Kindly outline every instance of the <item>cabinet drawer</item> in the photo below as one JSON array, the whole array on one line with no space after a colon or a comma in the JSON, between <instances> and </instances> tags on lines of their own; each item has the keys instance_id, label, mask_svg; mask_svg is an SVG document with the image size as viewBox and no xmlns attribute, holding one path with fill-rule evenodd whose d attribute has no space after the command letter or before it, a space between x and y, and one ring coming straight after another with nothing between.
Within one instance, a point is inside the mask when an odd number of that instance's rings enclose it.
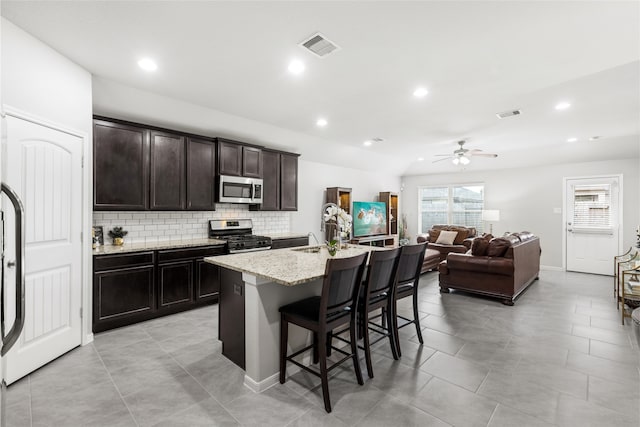
<instances>
[{"instance_id":1,"label":"cabinet drawer","mask_svg":"<svg viewBox=\"0 0 640 427\"><path fill-rule=\"evenodd\" d=\"M308 237L303 237L299 238L295 238L277 239L273 240L271 245L272 249L278 249L294 247L303 246L307 246L309 241Z\"/></svg>"},{"instance_id":2,"label":"cabinet drawer","mask_svg":"<svg viewBox=\"0 0 640 427\"><path fill-rule=\"evenodd\" d=\"M154 252L136 252L132 253L111 255L102 255L94 257L94 272L116 269L126 267L131 267L149 265L153 265L154 261Z\"/></svg>"},{"instance_id":3,"label":"cabinet drawer","mask_svg":"<svg viewBox=\"0 0 640 427\"><path fill-rule=\"evenodd\" d=\"M225 245L221 246L203 247L183 249L175 249L158 251L158 262L165 262L183 259L190 259L226 254Z\"/></svg>"}]
</instances>

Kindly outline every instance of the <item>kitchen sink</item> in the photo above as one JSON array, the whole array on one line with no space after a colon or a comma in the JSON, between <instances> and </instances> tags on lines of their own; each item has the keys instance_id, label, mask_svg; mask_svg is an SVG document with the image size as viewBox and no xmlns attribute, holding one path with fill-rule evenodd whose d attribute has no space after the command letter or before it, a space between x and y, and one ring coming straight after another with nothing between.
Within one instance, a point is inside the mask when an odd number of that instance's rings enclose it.
<instances>
[{"instance_id":1,"label":"kitchen sink","mask_svg":"<svg viewBox=\"0 0 640 427\"><path fill-rule=\"evenodd\" d=\"M319 253L321 249L321 247L319 246L316 246L312 247L304 247L300 248L292 249L294 251L308 253Z\"/></svg>"}]
</instances>

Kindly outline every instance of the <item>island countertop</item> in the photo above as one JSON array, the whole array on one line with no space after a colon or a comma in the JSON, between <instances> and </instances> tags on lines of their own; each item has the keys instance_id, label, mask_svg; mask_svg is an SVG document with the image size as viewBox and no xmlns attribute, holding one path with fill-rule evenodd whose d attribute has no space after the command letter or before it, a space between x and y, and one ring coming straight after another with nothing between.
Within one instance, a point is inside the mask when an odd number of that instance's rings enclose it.
<instances>
[{"instance_id":1,"label":"island countertop","mask_svg":"<svg viewBox=\"0 0 640 427\"><path fill-rule=\"evenodd\" d=\"M250 274L259 277L287 286L293 286L319 279L324 275L326 262L330 257L325 247L320 247L318 252L308 252L313 248L318 248L317 246L299 247L234 254L203 258L205 261L228 269ZM348 245L347 249L342 249L337 252L334 258L343 258L355 256L371 250L382 249L369 246Z\"/></svg>"}]
</instances>

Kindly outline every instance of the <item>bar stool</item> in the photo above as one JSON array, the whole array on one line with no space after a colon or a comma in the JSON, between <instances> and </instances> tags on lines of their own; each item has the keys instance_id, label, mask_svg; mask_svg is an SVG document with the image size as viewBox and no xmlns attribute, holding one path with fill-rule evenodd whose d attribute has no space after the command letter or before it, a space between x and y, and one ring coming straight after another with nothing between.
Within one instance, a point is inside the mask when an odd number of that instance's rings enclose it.
<instances>
[{"instance_id":1,"label":"bar stool","mask_svg":"<svg viewBox=\"0 0 640 427\"><path fill-rule=\"evenodd\" d=\"M395 315L394 306L398 267L400 259L401 247L386 251L375 251L371 253L367 274L358 311L359 319L359 324L363 330L364 349L368 376L374 379L370 346L388 337L394 359L398 360L399 356L396 344L397 340L393 317ZM371 343L369 331L373 331L381 336ZM369 314L378 309L382 309L382 313L370 318ZM381 317L381 324L376 323L372 320Z\"/></svg>"},{"instance_id":2,"label":"bar stool","mask_svg":"<svg viewBox=\"0 0 640 427\"><path fill-rule=\"evenodd\" d=\"M427 243L402 246L398 270L395 302L393 308L395 315L393 316L397 353L400 358L401 352L399 338L399 329L411 324L415 324L418 339L421 345L423 342L419 320L418 307L418 290L421 267L423 261ZM401 315L397 314L397 301L410 296L413 296L413 319L409 319ZM398 326L397 318L403 319L406 322Z\"/></svg>"},{"instance_id":3,"label":"bar stool","mask_svg":"<svg viewBox=\"0 0 640 427\"><path fill-rule=\"evenodd\" d=\"M328 372L348 359L353 361L358 384L364 384L358 358L356 329L357 323L357 305L368 252L363 254L348 258L332 258L327 260L323 280L321 296L310 297L281 307L280 354L280 383L284 385L286 374L286 362L288 361L321 378L323 397L326 412L331 412L331 406L328 385ZM288 328L289 322L313 332L313 343L287 356L288 338ZM350 353L341 348L333 347L328 344L333 330L345 324L349 325L351 349ZM313 350L313 359L319 361L319 372L293 359L309 349ZM327 367L327 347L341 353L344 357Z\"/></svg>"}]
</instances>

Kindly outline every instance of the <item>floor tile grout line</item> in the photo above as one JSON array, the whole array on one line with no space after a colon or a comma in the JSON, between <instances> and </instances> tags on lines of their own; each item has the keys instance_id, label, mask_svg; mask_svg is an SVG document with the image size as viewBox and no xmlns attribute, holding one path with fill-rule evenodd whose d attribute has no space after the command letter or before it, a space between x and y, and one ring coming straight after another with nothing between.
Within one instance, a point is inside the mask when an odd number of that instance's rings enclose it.
<instances>
[{"instance_id":1,"label":"floor tile grout line","mask_svg":"<svg viewBox=\"0 0 640 427\"><path fill-rule=\"evenodd\" d=\"M140 426L140 424L134 415L121 392L115 381L112 376L111 373L104 362L103 357L92 342L92 346L111 381L112 384L118 395L125 406L131 417L136 426Z\"/></svg>"}]
</instances>

